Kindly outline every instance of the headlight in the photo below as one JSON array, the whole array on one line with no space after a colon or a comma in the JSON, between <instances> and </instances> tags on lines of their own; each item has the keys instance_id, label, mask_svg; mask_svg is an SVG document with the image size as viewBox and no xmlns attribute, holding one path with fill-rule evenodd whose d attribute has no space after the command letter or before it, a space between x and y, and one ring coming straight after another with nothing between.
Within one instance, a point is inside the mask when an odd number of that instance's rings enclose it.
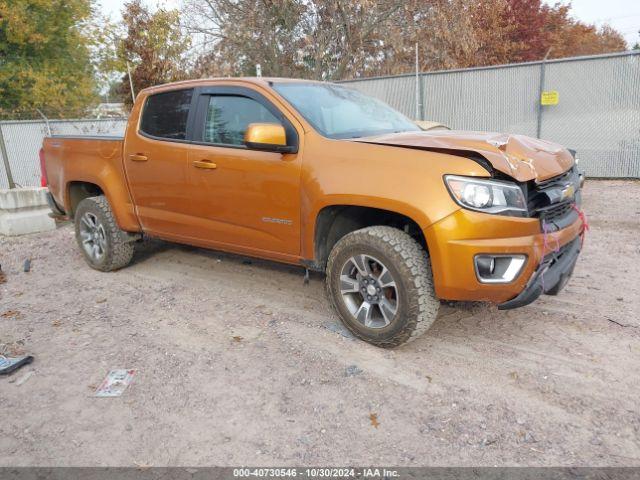
<instances>
[{"instance_id":1,"label":"headlight","mask_svg":"<svg viewBox=\"0 0 640 480\"><path fill-rule=\"evenodd\" d=\"M450 175L445 175L445 182L455 201L464 208L494 214L508 214L519 216L527 212L526 202L522 190L516 185L512 183Z\"/></svg>"}]
</instances>

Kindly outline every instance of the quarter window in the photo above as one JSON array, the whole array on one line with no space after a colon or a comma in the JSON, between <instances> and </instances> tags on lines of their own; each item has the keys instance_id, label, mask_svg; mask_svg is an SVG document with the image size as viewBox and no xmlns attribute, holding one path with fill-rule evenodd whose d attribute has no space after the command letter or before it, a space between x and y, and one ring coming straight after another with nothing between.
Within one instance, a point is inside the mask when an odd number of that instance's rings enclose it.
<instances>
[{"instance_id":1,"label":"quarter window","mask_svg":"<svg viewBox=\"0 0 640 480\"><path fill-rule=\"evenodd\" d=\"M250 123L282 123L267 108L257 101L247 97L228 95L210 95L204 130L203 141L208 143L232 145L243 145L245 132Z\"/></svg>"},{"instance_id":2,"label":"quarter window","mask_svg":"<svg viewBox=\"0 0 640 480\"><path fill-rule=\"evenodd\" d=\"M188 90L177 90L156 94L148 97L145 106L141 121L140 130L149 135L169 139L186 140L187 122L193 90Z\"/></svg>"}]
</instances>

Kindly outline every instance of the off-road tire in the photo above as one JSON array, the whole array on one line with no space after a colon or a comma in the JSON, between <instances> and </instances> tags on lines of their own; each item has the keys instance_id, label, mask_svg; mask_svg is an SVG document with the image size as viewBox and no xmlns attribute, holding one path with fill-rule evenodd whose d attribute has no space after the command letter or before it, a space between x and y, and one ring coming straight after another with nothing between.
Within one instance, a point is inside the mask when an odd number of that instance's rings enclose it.
<instances>
[{"instance_id":1,"label":"off-road tire","mask_svg":"<svg viewBox=\"0 0 640 480\"><path fill-rule=\"evenodd\" d=\"M333 248L328 259L326 273L326 286L330 301L344 324L356 337L379 347L392 348L413 340L425 332L436 319L440 303L434 291L431 267L427 253L413 238L403 231L387 226L374 226L351 232L340 239ZM392 274L399 289L399 299L397 303L397 312L390 324L382 328L368 328L356 320L347 307L340 291L340 277L342 268L351 256L360 254L370 255L380 259Z\"/></svg>"},{"instance_id":2,"label":"off-road tire","mask_svg":"<svg viewBox=\"0 0 640 480\"><path fill-rule=\"evenodd\" d=\"M105 196L101 195L84 199L78 204L74 218L76 239L82 253L89 266L97 270L105 272L117 270L126 266L131 262L134 252L134 245L126 232L120 229L117 224L109 204ZM86 251L84 247L80 232L80 224L83 216L88 212L95 215L105 230L106 245L104 257L98 261L92 258Z\"/></svg>"}]
</instances>

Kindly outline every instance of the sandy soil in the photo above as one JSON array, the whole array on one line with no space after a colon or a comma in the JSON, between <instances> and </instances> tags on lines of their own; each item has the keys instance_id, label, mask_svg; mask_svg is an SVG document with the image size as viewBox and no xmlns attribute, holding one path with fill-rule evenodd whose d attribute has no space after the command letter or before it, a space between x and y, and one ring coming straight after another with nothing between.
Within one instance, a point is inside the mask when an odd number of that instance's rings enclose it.
<instances>
[{"instance_id":1,"label":"sandy soil","mask_svg":"<svg viewBox=\"0 0 640 480\"><path fill-rule=\"evenodd\" d=\"M146 242L130 268L104 275L85 266L68 224L44 235L0 239L0 262L8 280L0 286L0 342L35 355L36 361L8 378L0 378L0 465L76 466L81 465L371 465L640 465L640 183L620 181L590 181L585 189L585 206L592 228L572 281L559 297L546 297L523 309L501 312L489 306L446 307L428 334L413 343L390 352L350 338L327 307L321 276L317 275L304 287L301 269L156 241ZM91 396L110 368L136 369L134 383L120 398L104 399ZM21 268L26 257L33 259L30 273ZM373 426L370 415L375 413L379 426Z\"/></svg>"}]
</instances>

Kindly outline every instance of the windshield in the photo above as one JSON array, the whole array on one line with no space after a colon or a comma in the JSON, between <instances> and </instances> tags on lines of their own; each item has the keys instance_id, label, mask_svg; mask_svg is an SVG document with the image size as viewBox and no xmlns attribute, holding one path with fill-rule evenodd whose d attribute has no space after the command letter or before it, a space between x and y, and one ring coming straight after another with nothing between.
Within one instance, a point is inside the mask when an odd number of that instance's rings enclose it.
<instances>
[{"instance_id":1,"label":"windshield","mask_svg":"<svg viewBox=\"0 0 640 480\"><path fill-rule=\"evenodd\" d=\"M274 83L273 88L297 109L302 116L317 130L324 136L334 139L344 139L398 132L411 131L420 131L419 127L403 115L377 99L373 98L354 90L333 84L301 83Z\"/></svg>"}]
</instances>

